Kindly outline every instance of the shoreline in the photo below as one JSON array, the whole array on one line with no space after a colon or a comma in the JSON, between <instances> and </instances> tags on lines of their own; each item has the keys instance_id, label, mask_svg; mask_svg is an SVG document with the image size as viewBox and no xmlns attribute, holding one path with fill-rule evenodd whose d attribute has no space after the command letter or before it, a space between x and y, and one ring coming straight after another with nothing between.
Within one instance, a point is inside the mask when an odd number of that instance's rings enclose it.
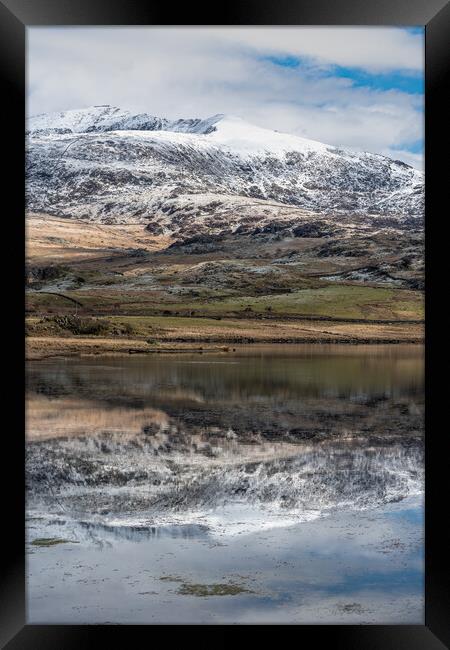
<instances>
[{"instance_id":1,"label":"shoreline","mask_svg":"<svg viewBox=\"0 0 450 650\"><path fill-rule=\"evenodd\" d=\"M349 337L323 338L315 337L275 338L271 337L254 339L218 338L205 337L194 340L184 339L182 337L166 338L154 343L150 344L144 339L122 339L111 337L106 338L94 337L70 337L56 336L38 337L28 336L26 340L25 359L29 361L51 358L97 356L118 356L193 353L201 354L208 353L226 353L234 352L243 346L256 347L270 345L343 345L349 346L368 345L378 346L383 345L424 345L424 337L385 338L381 337Z\"/></svg>"}]
</instances>

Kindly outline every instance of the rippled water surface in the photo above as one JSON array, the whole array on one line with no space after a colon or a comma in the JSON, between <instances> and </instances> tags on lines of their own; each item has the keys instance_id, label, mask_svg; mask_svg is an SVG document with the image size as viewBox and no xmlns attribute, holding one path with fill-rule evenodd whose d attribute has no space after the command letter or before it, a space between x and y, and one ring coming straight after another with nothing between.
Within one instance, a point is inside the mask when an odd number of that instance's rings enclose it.
<instances>
[{"instance_id":1,"label":"rippled water surface","mask_svg":"<svg viewBox=\"0 0 450 650\"><path fill-rule=\"evenodd\" d=\"M41 623L261 622L423 623L423 349L419 346L314 346L246 348L227 353L46 360L27 364L27 500L28 620Z\"/></svg>"}]
</instances>

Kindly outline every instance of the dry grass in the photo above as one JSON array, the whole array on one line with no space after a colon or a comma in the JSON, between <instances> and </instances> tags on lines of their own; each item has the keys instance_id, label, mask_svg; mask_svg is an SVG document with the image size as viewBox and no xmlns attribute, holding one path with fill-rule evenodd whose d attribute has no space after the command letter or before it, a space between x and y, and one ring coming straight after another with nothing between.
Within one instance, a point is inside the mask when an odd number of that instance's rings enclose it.
<instances>
[{"instance_id":1,"label":"dry grass","mask_svg":"<svg viewBox=\"0 0 450 650\"><path fill-rule=\"evenodd\" d=\"M145 231L143 224L110 225L97 224L82 220L55 217L37 214L27 215L26 224L26 257L31 262L45 263L49 261L62 263L85 260L112 254L111 249L122 249L141 248L149 251L158 250L166 247L171 241L169 237L156 237Z\"/></svg>"},{"instance_id":2,"label":"dry grass","mask_svg":"<svg viewBox=\"0 0 450 650\"><path fill-rule=\"evenodd\" d=\"M160 426L168 423L168 416L162 411L150 408L134 409L108 406L108 408L94 408L91 400L68 396L58 397L58 408L56 414L53 401L46 397L32 393L27 396L27 429L26 434L27 440L43 440L58 437L75 437L87 434L92 435L104 432L125 434L131 437L141 433L143 422L155 424Z\"/></svg>"}]
</instances>

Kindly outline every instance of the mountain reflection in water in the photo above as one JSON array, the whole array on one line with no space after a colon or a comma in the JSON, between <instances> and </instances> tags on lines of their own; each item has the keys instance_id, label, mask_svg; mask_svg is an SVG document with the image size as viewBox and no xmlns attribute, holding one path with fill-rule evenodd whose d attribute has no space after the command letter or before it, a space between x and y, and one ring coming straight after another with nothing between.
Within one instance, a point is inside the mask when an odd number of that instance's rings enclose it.
<instances>
[{"instance_id":1,"label":"mountain reflection in water","mask_svg":"<svg viewBox=\"0 0 450 650\"><path fill-rule=\"evenodd\" d=\"M193 527L193 534L203 534L221 512L223 528L231 524L236 512L240 522L251 521L259 509L263 514L255 525L277 520L296 521L321 515L334 508L368 509L423 492L423 352L420 346L289 346L215 355L186 355L40 361L28 363L27 390L27 471L28 511L54 517L62 513L85 527L128 528L132 537L140 530L154 531L154 526L180 524Z\"/></svg>"}]
</instances>

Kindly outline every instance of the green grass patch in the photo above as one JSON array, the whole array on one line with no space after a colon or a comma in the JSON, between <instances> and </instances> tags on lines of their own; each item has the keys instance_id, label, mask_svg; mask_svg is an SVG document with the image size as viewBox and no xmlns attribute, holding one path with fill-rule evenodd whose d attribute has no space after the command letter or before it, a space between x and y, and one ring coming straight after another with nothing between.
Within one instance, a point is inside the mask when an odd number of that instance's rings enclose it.
<instances>
[{"instance_id":1,"label":"green grass patch","mask_svg":"<svg viewBox=\"0 0 450 650\"><path fill-rule=\"evenodd\" d=\"M116 316L110 316L109 320L113 326L124 327L129 326L135 335L142 336L148 336L151 338L152 334L156 336L160 332L169 329L188 329L199 328L203 329L208 327L221 328L231 330L236 330L246 326L238 321L220 320L211 318L172 316L126 316L122 317Z\"/></svg>"},{"instance_id":2,"label":"green grass patch","mask_svg":"<svg viewBox=\"0 0 450 650\"><path fill-rule=\"evenodd\" d=\"M343 318L372 319L424 319L424 305L423 296L420 292L386 288L380 288L351 285L335 285L314 289L306 289L286 294L257 297L245 297L224 300L219 303L209 302L203 306L204 312L209 313L219 311L223 313L242 312L257 314L267 313L269 306L271 315L288 316L322 316Z\"/></svg>"},{"instance_id":3,"label":"green grass patch","mask_svg":"<svg viewBox=\"0 0 450 650\"><path fill-rule=\"evenodd\" d=\"M166 328L180 325L180 318L186 318L186 324L191 327L206 325L204 318L221 319L246 316L250 318L260 315L270 315L276 317L311 317L315 316L371 320L424 320L424 301L423 292L394 288L330 283L329 285L316 288L307 288L285 293L256 296L252 295L230 296L204 295L194 298L162 292L98 292L94 290L82 292L66 291L67 295L80 301L84 307L77 309L82 315L105 316L119 324L128 322L136 335L151 336L147 317L155 318L151 326ZM56 296L41 294L27 294L27 307L31 313L73 314L75 306L66 299ZM211 321L215 326L228 327L224 321Z\"/></svg>"}]
</instances>

